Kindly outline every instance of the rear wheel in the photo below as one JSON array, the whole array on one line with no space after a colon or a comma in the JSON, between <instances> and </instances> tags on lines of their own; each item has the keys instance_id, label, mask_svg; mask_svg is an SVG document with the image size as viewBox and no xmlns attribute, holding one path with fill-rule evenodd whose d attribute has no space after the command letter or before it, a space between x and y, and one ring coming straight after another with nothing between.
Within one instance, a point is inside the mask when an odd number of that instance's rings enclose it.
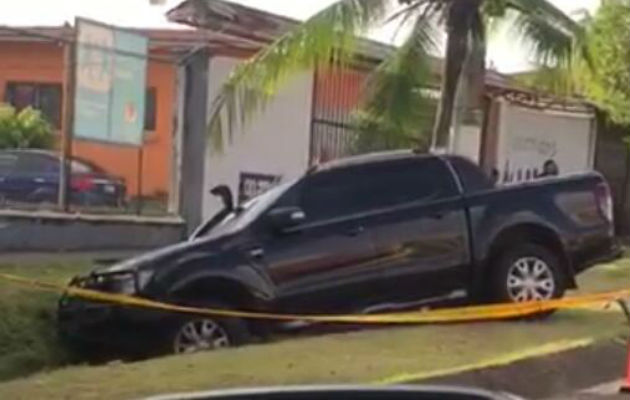
<instances>
[{"instance_id":1,"label":"rear wheel","mask_svg":"<svg viewBox=\"0 0 630 400\"><path fill-rule=\"evenodd\" d=\"M552 252L542 246L531 244L523 244L507 251L500 257L494 273L491 288L493 300L497 302L512 302L517 303L535 301L543 301L562 298L565 291L565 286L558 259Z\"/></svg>"}]
</instances>

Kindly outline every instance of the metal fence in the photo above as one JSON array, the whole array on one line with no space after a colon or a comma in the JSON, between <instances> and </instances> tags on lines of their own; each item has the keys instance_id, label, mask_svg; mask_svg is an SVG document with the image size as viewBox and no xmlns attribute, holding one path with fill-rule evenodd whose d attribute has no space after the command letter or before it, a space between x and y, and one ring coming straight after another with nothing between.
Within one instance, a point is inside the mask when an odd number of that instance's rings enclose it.
<instances>
[{"instance_id":1,"label":"metal fence","mask_svg":"<svg viewBox=\"0 0 630 400\"><path fill-rule=\"evenodd\" d=\"M311 163L323 162L347 156L354 153L357 136L357 131L353 124L353 115L359 106L361 101L363 88L366 81L368 72L362 69L349 66L345 67L333 67L316 70L313 94L313 106L311 132Z\"/></svg>"}]
</instances>

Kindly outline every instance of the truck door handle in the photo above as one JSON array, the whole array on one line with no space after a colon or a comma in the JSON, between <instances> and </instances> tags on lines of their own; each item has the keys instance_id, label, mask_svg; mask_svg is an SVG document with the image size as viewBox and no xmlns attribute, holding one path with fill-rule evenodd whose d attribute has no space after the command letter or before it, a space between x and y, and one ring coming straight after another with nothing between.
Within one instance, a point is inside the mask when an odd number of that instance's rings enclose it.
<instances>
[{"instance_id":1,"label":"truck door handle","mask_svg":"<svg viewBox=\"0 0 630 400\"><path fill-rule=\"evenodd\" d=\"M264 257L264 251L262 248L258 247L256 248L250 249L248 253L250 258L255 259L260 259Z\"/></svg>"},{"instance_id":2,"label":"truck door handle","mask_svg":"<svg viewBox=\"0 0 630 400\"><path fill-rule=\"evenodd\" d=\"M445 217L445 213L441 212L437 212L432 214L431 215L430 213L429 218L437 220L441 220Z\"/></svg>"},{"instance_id":3,"label":"truck door handle","mask_svg":"<svg viewBox=\"0 0 630 400\"><path fill-rule=\"evenodd\" d=\"M362 226L358 226L353 228L352 228L347 231L346 232L346 236L354 237L359 235L363 233L365 230L366 229Z\"/></svg>"},{"instance_id":4,"label":"truck door handle","mask_svg":"<svg viewBox=\"0 0 630 400\"><path fill-rule=\"evenodd\" d=\"M43 178L35 178L32 180L36 183L44 183L47 181Z\"/></svg>"}]
</instances>

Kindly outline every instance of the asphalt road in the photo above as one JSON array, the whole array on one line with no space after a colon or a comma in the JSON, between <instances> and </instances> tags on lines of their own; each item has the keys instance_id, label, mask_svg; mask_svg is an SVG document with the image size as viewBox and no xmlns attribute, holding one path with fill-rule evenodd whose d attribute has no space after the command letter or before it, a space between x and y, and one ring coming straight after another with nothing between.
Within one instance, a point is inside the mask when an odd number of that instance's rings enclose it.
<instances>
[{"instance_id":1,"label":"asphalt road","mask_svg":"<svg viewBox=\"0 0 630 400\"><path fill-rule=\"evenodd\" d=\"M523 360L507 365L470 371L429 380L421 383L454 385L476 387L496 391L502 391L515 394L529 400L630 400L630 394L618 394L622 384L621 379L625 373L627 362L627 349L615 340L610 340L542 357Z\"/></svg>"},{"instance_id":2,"label":"asphalt road","mask_svg":"<svg viewBox=\"0 0 630 400\"><path fill-rule=\"evenodd\" d=\"M556 397L550 400L627 400L630 398L630 394L620 394L619 392L622 382L617 381L601 385L591 388L566 396Z\"/></svg>"}]
</instances>

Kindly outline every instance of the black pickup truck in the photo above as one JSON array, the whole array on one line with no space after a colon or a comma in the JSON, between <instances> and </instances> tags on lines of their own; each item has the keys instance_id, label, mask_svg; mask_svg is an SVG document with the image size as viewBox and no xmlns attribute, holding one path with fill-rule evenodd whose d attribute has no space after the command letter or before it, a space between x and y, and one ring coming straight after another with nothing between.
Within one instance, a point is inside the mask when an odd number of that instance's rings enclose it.
<instances>
[{"instance_id":1,"label":"black pickup truck","mask_svg":"<svg viewBox=\"0 0 630 400\"><path fill-rule=\"evenodd\" d=\"M475 302L518 302L558 298L576 285L575 275L598 262L618 256L619 248L615 245L611 196L606 182L597 172L544 180L498 189L476 165L460 157L424 155L406 151L373 154L337 161L314 168L300 178L282 184L214 220L212 226L203 227L188 241L74 278L72 285L116 293L123 293L177 304L280 313L361 313L434 305L463 298ZM254 334L269 329L252 320L181 315L93 303L64 295L59 305L59 326L66 337L108 342L137 349L142 345L171 352L188 352L240 344Z\"/></svg>"}]
</instances>

